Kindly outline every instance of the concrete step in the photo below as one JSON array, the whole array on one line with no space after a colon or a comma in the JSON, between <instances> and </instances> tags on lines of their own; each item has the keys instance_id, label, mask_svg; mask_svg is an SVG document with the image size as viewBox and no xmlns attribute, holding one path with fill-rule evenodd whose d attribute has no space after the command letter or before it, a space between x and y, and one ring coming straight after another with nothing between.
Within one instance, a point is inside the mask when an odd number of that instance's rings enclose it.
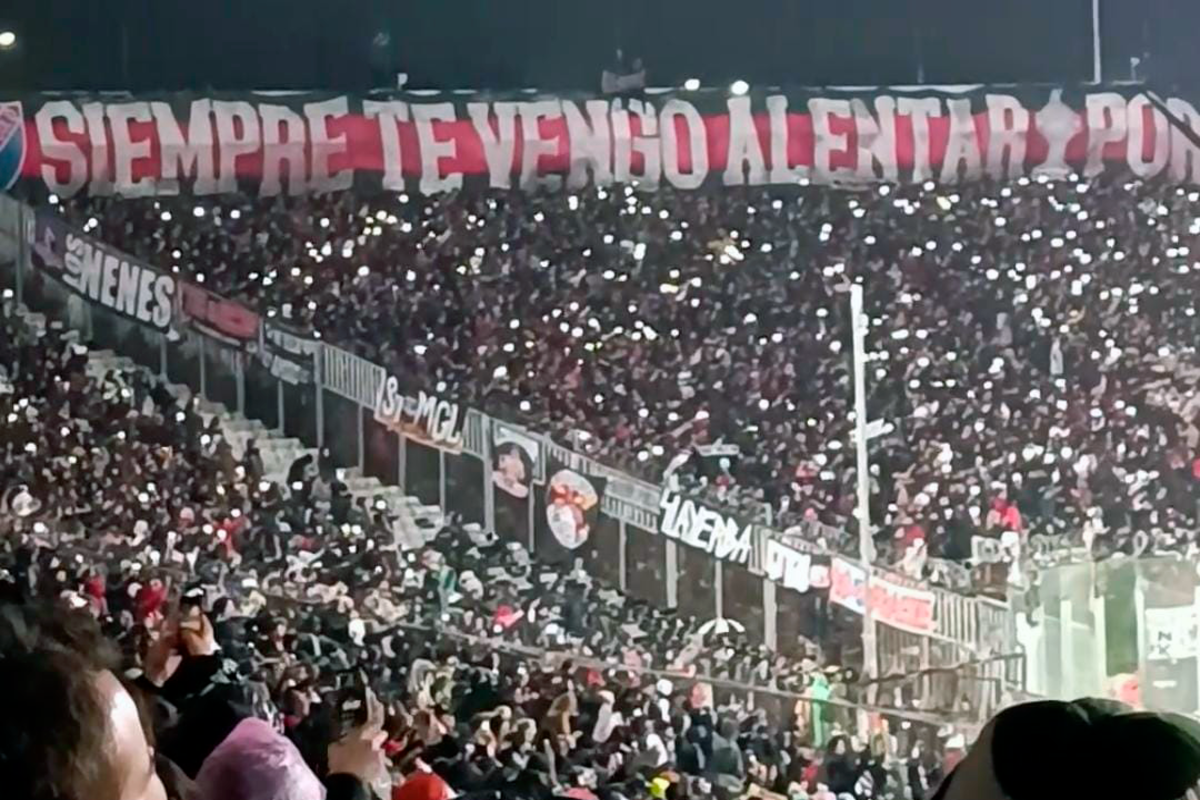
<instances>
[{"instance_id":1,"label":"concrete step","mask_svg":"<svg viewBox=\"0 0 1200 800\"><path fill-rule=\"evenodd\" d=\"M216 418L237 459L242 458L248 439L254 439L263 457L264 480L284 484L291 465L302 456L318 457L318 450L308 447L300 440L269 429L258 420L249 419L219 403L202 398L198 406L201 418L207 427ZM422 547L434 536L443 523L444 515L438 506L422 504L417 498L406 495L401 487L384 484L376 477L364 475L358 467L343 470L342 477L353 497L385 502L396 520L393 529L397 544L404 549ZM111 370L126 372L141 369L129 359L109 351L100 350L89 353L89 371L98 377ZM168 384L168 388L183 405L193 397L190 388L182 384Z\"/></svg>"},{"instance_id":2,"label":"concrete step","mask_svg":"<svg viewBox=\"0 0 1200 800\"><path fill-rule=\"evenodd\" d=\"M203 413L213 416L218 416L225 420L232 414L223 404L209 400L205 398L201 398L199 405L199 410Z\"/></svg>"},{"instance_id":3,"label":"concrete step","mask_svg":"<svg viewBox=\"0 0 1200 800\"><path fill-rule=\"evenodd\" d=\"M376 478L372 477L364 478L354 478L346 477L343 482L347 485L348 490L353 494L357 494L374 493L378 492L383 488L383 484Z\"/></svg>"},{"instance_id":4,"label":"concrete step","mask_svg":"<svg viewBox=\"0 0 1200 800\"><path fill-rule=\"evenodd\" d=\"M259 444L260 449L265 453L269 451L275 452L282 451L302 450L305 449L303 445L299 439L292 437L282 437L267 431L267 435ZM314 448L313 452L315 456L316 451Z\"/></svg>"},{"instance_id":5,"label":"concrete step","mask_svg":"<svg viewBox=\"0 0 1200 800\"><path fill-rule=\"evenodd\" d=\"M231 431L244 432L251 436L265 435L268 429L260 421L247 419L239 416L231 416L224 419L222 424L225 429Z\"/></svg>"}]
</instances>

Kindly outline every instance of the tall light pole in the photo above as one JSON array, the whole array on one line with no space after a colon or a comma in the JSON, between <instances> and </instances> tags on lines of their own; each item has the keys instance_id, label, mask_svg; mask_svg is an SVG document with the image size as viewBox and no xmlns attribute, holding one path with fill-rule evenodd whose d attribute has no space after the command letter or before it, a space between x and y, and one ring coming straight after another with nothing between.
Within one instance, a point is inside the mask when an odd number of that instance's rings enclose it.
<instances>
[{"instance_id":1,"label":"tall light pole","mask_svg":"<svg viewBox=\"0 0 1200 800\"><path fill-rule=\"evenodd\" d=\"M1092 0L1092 35L1093 57L1093 81L1098 84L1102 82L1102 51L1100 17L1100 0Z\"/></svg>"},{"instance_id":2,"label":"tall light pole","mask_svg":"<svg viewBox=\"0 0 1200 800\"><path fill-rule=\"evenodd\" d=\"M870 486L868 442L873 432L877 436L879 426L870 425L867 418L865 339L868 322L863 313L863 287L855 282L850 289L855 405L857 496L857 513L859 528L859 561L864 574L863 628L862 641L865 678L869 686L878 673L878 663L875 625L872 611L871 592L871 571L874 558L873 535L870 519Z\"/></svg>"}]
</instances>

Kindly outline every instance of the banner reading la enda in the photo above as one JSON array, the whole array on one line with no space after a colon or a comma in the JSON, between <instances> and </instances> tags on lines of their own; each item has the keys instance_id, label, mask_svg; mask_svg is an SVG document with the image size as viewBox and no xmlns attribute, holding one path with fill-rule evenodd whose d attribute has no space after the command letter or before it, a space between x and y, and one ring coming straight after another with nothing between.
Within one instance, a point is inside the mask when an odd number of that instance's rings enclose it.
<instances>
[{"instance_id":1,"label":"banner reading la enda","mask_svg":"<svg viewBox=\"0 0 1200 800\"><path fill-rule=\"evenodd\" d=\"M637 98L409 93L361 97L315 92L279 93L120 95L32 95L0 104L0 187L19 180L62 195L210 195L241 190L267 195L349 189L432 194L468 186L575 189L616 182L690 190L712 185L956 181L1037 173L1096 175L1107 170L1200 183L1200 151L1181 127L1200 133L1200 114L1192 100L1172 96L1160 107L1137 87L971 87L802 89L734 96L718 90L651 92Z\"/></svg>"}]
</instances>

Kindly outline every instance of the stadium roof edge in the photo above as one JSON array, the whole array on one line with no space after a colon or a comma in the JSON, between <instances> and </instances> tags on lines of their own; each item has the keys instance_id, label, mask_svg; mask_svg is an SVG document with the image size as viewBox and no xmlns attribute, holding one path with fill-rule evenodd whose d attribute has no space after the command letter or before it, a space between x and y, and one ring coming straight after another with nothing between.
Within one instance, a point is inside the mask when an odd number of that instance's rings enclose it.
<instances>
[{"instance_id":1,"label":"stadium roof edge","mask_svg":"<svg viewBox=\"0 0 1200 800\"><path fill-rule=\"evenodd\" d=\"M98 90L62 89L35 91L27 93L53 97L87 96L120 98L138 95L183 94L189 93L212 95L259 95L267 97L283 97L319 93L334 95L359 94L364 96L379 95L409 95L419 97L432 97L440 95L473 96L510 96L515 94L564 96L601 93L588 89L540 89L533 86L513 89L466 89L462 88L442 89L403 89L377 88L365 90L354 90L319 88L299 89L171 89L140 91L136 92L119 89ZM885 91L917 92L927 90L948 93L964 93L989 88L994 89L1045 86L1090 88L1104 86L1148 86L1145 81L1113 80L1098 84L1091 82L1074 82L1052 83L1042 82L1020 83L917 84L808 85L804 84L751 86L751 90L784 91L793 90L847 92ZM642 94L655 95L679 92L698 94L727 91L725 84L712 84L688 92L680 86L651 86L641 90Z\"/></svg>"}]
</instances>

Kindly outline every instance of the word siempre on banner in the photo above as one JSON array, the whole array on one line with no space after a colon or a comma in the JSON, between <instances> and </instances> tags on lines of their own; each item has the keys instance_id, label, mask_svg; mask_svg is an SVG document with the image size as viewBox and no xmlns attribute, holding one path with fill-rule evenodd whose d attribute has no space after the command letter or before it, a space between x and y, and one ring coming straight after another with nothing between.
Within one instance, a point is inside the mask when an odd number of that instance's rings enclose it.
<instances>
[{"instance_id":1,"label":"word siempre on banner","mask_svg":"<svg viewBox=\"0 0 1200 800\"><path fill-rule=\"evenodd\" d=\"M742 564L748 564L753 542L753 524L743 524L737 519L710 508L671 490L664 490L660 502L661 519L659 529L662 534L709 553L720 559Z\"/></svg>"},{"instance_id":2,"label":"word siempre on banner","mask_svg":"<svg viewBox=\"0 0 1200 800\"><path fill-rule=\"evenodd\" d=\"M379 385L375 406L375 419L386 427L421 443L448 450L459 451L463 444L463 431L466 413L459 404L422 391L416 398L407 397L400 393L398 380L392 375Z\"/></svg>"},{"instance_id":3,"label":"word siempre on banner","mask_svg":"<svg viewBox=\"0 0 1200 800\"><path fill-rule=\"evenodd\" d=\"M935 631L934 596L931 591L905 587L877 573L871 577L870 592L872 616L875 620L906 631L917 633L929 633ZM831 564L829 597L831 601L859 614L865 613L866 589L866 572L862 567L840 558L834 558Z\"/></svg>"},{"instance_id":4,"label":"word siempre on banner","mask_svg":"<svg viewBox=\"0 0 1200 800\"><path fill-rule=\"evenodd\" d=\"M0 161L0 187L22 178L61 195L211 195L249 189L263 195L345 190L435 193L455 190L470 182L495 188L579 188L616 182L690 189L713 185L942 181L1010 178L1031 173L1096 175L1108 169L1146 179L1162 175L1178 182L1200 182L1200 149L1138 87L928 87L869 89L798 89L733 97L720 90L650 93L638 98L397 94L367 98L311 92L209 96L185 93L138 96L36 94L0 104L5 120L21 132L7 136L11 155ZM1200 113L1192 100L1172 96L1163 106L1172 117L1200 133Z\"/></svg>"},{"instance_id":5,"label":"word siempre on banner","mask_svg":"<svg viewBox=\"0 0 1200 800\"><path fill-rule=\"evenodd\" d=\"M174 277L132 259L121 252L77 232L51 212L37 212L30 232L31 260L35 268L50 276L76 293L122 316L161 330L167 330L172 323L177 285Z\"/></svg>"}]
</instances>

